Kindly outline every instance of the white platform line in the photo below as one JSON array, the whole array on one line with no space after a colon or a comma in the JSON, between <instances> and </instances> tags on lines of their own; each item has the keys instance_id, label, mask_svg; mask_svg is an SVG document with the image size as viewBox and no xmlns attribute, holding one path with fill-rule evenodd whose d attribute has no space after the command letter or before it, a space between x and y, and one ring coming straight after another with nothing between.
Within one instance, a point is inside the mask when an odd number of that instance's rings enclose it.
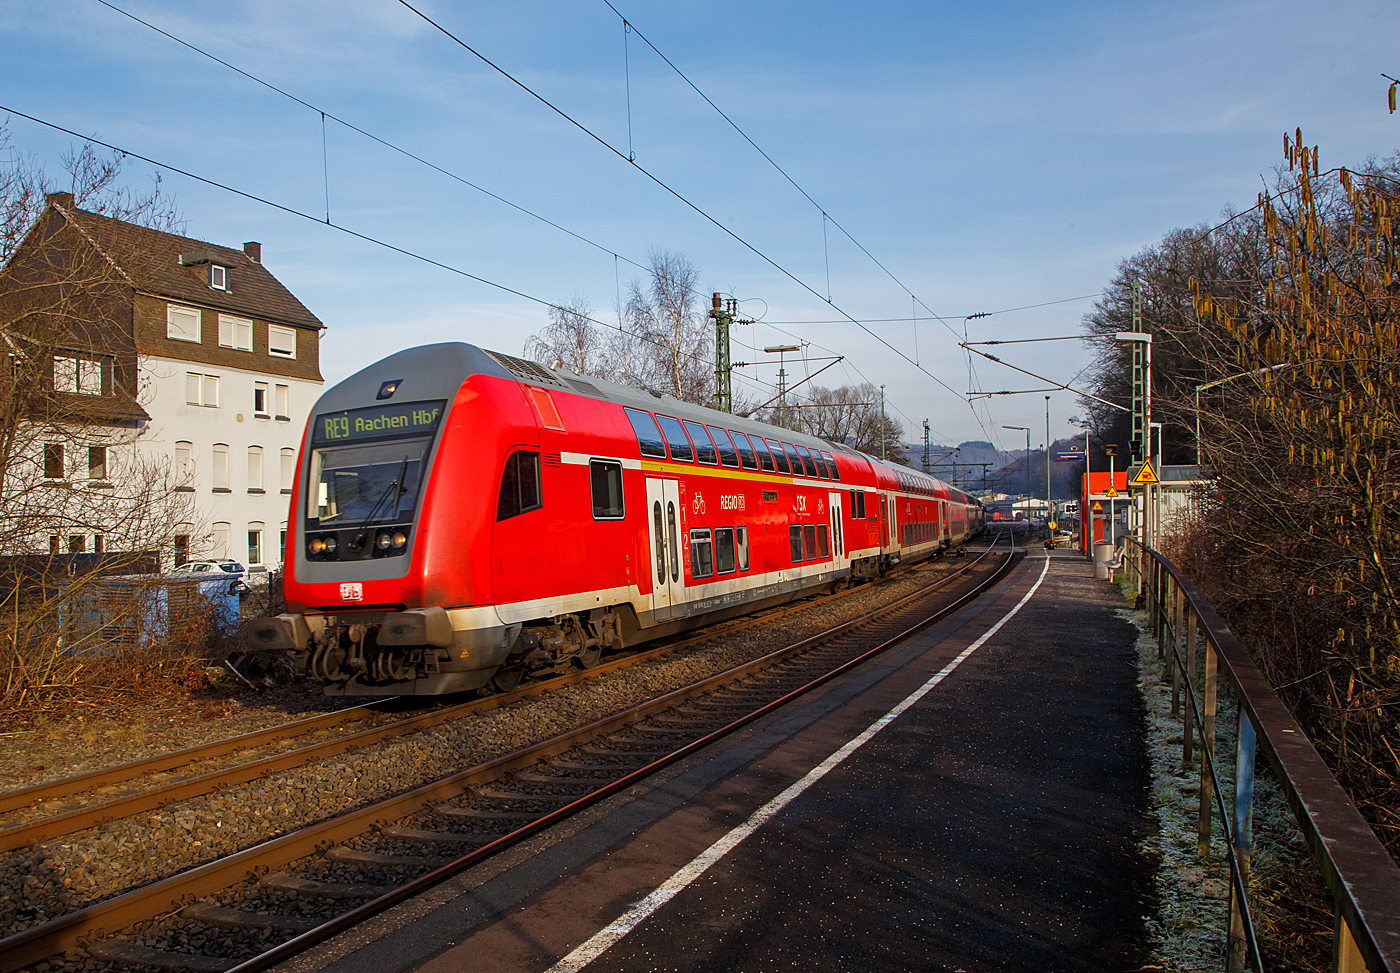
<instances>
[{"instance_id":1,"label":"white platform line","mask_svg":"<svg viewBox=\"0 0 1400 973\"><path fill-rule=\"evenodd\" d=\"M653 892L633 905L627 912L550 967L549 973L576 973L584 968L692 882L797 797L832 770L923 697L955 670L960 664L997 633L1034 595L1046 576L1050 563L1047 555L1039 578L1021 600L988 630L927 681L878 720L800 779L753 813L744 823L736 827L676 872Z\"/></svg>"}]
</instances>

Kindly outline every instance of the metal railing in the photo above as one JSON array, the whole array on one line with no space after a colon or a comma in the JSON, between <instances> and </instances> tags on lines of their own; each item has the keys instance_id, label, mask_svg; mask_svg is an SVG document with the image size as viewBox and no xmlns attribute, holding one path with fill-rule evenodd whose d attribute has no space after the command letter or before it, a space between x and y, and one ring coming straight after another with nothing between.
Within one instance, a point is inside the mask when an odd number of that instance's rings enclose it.
<instances>
[{"instance_id":1,"label":"metal railing","mask_svg":"<svg viewBox=\"0 0 1400 973\"><path fill-rule=\"evenodd\" d=\"M1172 685L1172 716L1183 718L1182 766L1191 767L1198 734L1201 758L1197 842L1197 858L1209 858L1213 818L1218 814L1227 850L1231 886L1227 952L1227 971L1263 970L1250 913L1249 888L1256 751L1261 749L1281 788L1335 904L1333 967L1339 973L1400 973L1400 869L1240 643L1191 582L1163 555L1129 537L1131 553L1123 558L1123 569L1142 593L1165 672ZM1222 677L1239 705L1233 808L1228 810L1216 770L1215 740L1218 694ZM1202 635L1203 658L1197 659L1197 631ZM1195 681L1198 667L1203 670L1200 686Z\"/></svg>"}]
</instances>

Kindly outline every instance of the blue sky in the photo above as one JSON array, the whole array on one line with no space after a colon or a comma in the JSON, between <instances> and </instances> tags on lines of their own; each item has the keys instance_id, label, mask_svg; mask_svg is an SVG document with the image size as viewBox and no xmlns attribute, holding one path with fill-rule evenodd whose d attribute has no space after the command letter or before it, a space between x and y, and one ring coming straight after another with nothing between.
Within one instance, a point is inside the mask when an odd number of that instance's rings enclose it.
<instances>
[{"instance_id":1,"label":"blue sky","mask_svg":"<svg viewBox=\"0 0 1400 973\"><path fill-rule=\"evenodd\" d=\"M10 0L0 7L0 103L311 215L333 222L548 302L584 297L603 321L652 246L683 253L699 267L701 290L731 293L760 324L735 339L755 346L809 340L812 354L848 357L816 381L885 383L891 410L914 440L925 417L941 442L989 438L1012 449L1025 439L1001 425L1031 425L1033 447L1044 441L1044 396L999 396L973 409L828 306L826 297L957 391L1035 388L1040 384L984 361L971 379L958 342L965 316L1097 294L1122 259L1176 227L1215 222L1225 205L1249 206L1281 156L1282 134L1300 125L1326 166L1358 163L1400 147L1400 117L1386 114L1383 71L1400 77L1400 6L1390 0L1345 2L1009 3L762 3L613 0L615 7L784 168L889 274L835 230L804 198L637 37L624 29L604 0L522 0L509 4L425 1L418 8L656 176L812 289L806 290L409 11L392 0L110 2L316 106L313 112L90 0ZM322 370L330 383L404 346L459 339L517 355L548 315L542 305L166 171L191 236L229 245L260 239L265 263L325 324ZM1075 335L1090 299L992 315L966 325L973 340ZM1066 383L1089 361L1078 341L1002 348L1006 359ZM586 244L329 121L322 151L322 109L587 238ZM54 166L72 139L11 115L13 145ZM1060 391L1051 400L1052 436L1069 435L1075 397ZM738 388L758 396L777 370L769 363L745 369ZM129 159L129 184L145 188L156 169ZM735 345L736 361L769 357Z\"/></svg>"}]
</instances>

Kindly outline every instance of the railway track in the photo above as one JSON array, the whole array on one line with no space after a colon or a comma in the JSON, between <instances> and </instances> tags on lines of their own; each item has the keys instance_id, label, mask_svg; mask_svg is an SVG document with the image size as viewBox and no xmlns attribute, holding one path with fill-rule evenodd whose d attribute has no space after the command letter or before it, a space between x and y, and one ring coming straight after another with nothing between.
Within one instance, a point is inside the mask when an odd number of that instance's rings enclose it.
<instances>
[{"instance_id":1,"label":"railway track","mask_svg":"<svg viewBox=\"0 0 1400 973\"><path fill-rule=\"evenodd\" d=\"M86 943L88 958L121 966L141 965L175 969L226 970L251 955L265 965L484 859L564 817L609 795L767 711L770 707L850 666L868 644L928 624L927 600L962 574L988 574L984 560L860 618L683 689L399 795L304 828L0 940L0 969L14 970ZM150 922L195 899L218 894L219 902L194 901L176 917L121 938L95 941L100 932ZM472 704L497 705L589 676L580 672ZM682 642L686 645L775 620L786 609ZM603 664L597 671L636 663L636 656ZM989 585L1009 566L1011 558L999 555L1000 566ZM641 655L658 655L679 648L675 643ZM447 720L450 707L427 716ZM363 903L346 912L346 902ZM277 945L292 934L292 945Z\"/></svg>"},{"instance_id":2,"label":"railway track","mask_svg":"<svg viewBox=\"0 0 1400 973\"><path fill-rule=\"evenodd\" d=\"M153 757L0 794L0 854L125 817L299 767L304 764L482 713L614 671L805 611L814 603L806 600L715 625L644 651L611 657L591 669L532 681L518 689L395 719L390 709L402 698L392 698L356 706ZM232 757L221 766L169 780L168 776L220 760ZM863 591L859 586L821 597L826 603ZM330 736L289 750L286 745L297 737ZM911 569L903 567L875 583L889 584ZM377 724L356 731L353 726L367 721ZM129 792L115 795L109 792L124 785Z\"/></svg>"}]
</instances>

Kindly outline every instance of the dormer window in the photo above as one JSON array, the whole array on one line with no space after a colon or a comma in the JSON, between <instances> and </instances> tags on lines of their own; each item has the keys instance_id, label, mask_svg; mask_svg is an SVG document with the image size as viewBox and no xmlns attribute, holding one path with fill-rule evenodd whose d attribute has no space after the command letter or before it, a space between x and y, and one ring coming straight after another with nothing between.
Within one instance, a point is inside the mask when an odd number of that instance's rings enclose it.
<instances>
[{"instance_id":1,"label":"dormer window","mask_svg":"<svg viewBox=\"0 0 1400 973\"><path fill-rule=\"evenodd\" d=\"M220 265L211 263L210 266L210 287L214 289L228 291L228 272L227 268Z\"/></svg>"}]
</instances>

